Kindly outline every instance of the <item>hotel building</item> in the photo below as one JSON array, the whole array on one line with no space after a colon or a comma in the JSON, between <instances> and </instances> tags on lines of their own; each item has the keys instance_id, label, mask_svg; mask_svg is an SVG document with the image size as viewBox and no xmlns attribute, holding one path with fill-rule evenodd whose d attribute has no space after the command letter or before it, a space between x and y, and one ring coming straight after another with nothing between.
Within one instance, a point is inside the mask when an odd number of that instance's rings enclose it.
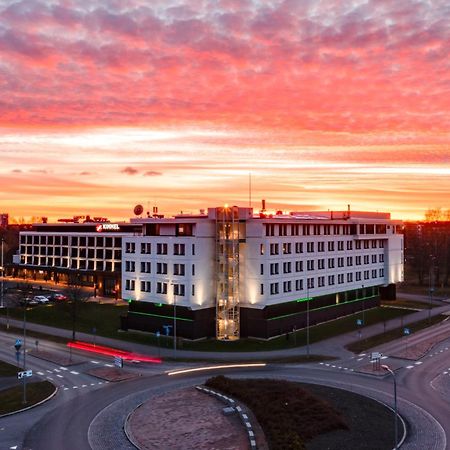
<instances>
[{"instance_id":1,"label":"hotel building","mask_svg":"<svg viewBox=\"0 0 450 450\"><path fill-rule=\"evenodd\" d=\"M82 273L86 281L97 286L105 294L121 291L121 297L129 302L128 315L122 319L122 328L165 333L170 333L176 315L177 335L195 339L211 336L231 340L249 336L265 339L305 327L307 311L312 324L371 308L379 304L380 298L395 299L395 283L403 281L403 238L401 222L391 220L389 213L349 212L298 212L267 214L264 209L256 215L250 207L214 207L197 215L182 214L169 218L159 216L131 219L129 223L111 224L35 224L32 231L20 232L20 268L43 272L53 279L74 271Z\"/></svg>"}]
</instances>

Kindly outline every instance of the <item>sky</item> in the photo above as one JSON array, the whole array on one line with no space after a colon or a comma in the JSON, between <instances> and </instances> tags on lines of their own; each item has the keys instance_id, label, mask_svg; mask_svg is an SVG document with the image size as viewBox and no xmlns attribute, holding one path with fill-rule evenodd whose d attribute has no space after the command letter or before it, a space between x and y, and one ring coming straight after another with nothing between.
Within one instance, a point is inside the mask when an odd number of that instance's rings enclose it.
<instances>
[{"instance_id":1,"label":"sky","mask_svg":"<svg viewBox=\"0 0 450 450\"><path fill-rule=\"evenodd\" d=\"M0 0L0 210L14 217L47 216L50 220L82 214L108 217L115 220L131 218L135 204L143 204L146 211L157 205L161 213L197 212L201 208L230 204L249 206L249 177L251 173L252 206L258 210L263 197L269 209L298 210L343 210L350 204L353 210L390 211L395 219L421 219L428 208L450 208L450 3L446 0L166 0L18 1Z\"/></svg>"}]
</instances>

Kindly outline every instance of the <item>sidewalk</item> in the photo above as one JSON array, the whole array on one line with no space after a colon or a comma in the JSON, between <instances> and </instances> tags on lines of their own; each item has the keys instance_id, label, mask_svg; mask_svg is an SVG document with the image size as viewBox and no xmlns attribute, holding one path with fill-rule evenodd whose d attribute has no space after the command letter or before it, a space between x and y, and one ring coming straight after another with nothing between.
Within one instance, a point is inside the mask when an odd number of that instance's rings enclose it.
<instances>
[{"instance_id":1,"label":"sidewalk","mask_svg":"<svg viewBox=\"0 0 450 450\"><path fill-rule=\"evenodd\" d=\"M196 359L234 361L239 360L263 360L293 356L306 355L306 346L263 352L207 352L177 349L177 358L184 359ZM345 349L346 345L359 339L356 331L352 331L320 342L310 344L310 354L333 356L341 359L352 357L353 353ZM158 347L103 337L96 335L95 339L97 344L153 356L158 355ZM386 331L405 326L414 322L428 318L429 310L423 310L401 318L392 319L386 322ZM26 327L30 330L62 337L71 340L71 331L28 322ZM370 337L384 332L384 324L381 322L361 329L362 338ZM450 311L450 304L431 309L431 317ZM77 332L77 340L89 342L94 342L94 335L85 333ZM160 350L161 357L173 357L173 350L162 346ZM10 319L11 326L22 328L22 321Z\"/></svg>"}]
</instances>

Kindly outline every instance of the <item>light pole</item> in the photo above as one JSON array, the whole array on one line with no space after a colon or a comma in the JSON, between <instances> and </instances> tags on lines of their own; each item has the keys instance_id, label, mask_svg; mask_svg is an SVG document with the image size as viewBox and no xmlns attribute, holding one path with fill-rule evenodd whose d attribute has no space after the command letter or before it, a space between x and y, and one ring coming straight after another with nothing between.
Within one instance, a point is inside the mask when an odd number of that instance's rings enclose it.
<instances>
[{"instance_id":1,"label":"light pole","mask_svg":"<svg viewBox=\"0 0 450 450\"><path fill-rule=\"evenodd\" d=\"M0 304L0 308L4 308L4 239L2 235L1 240L1 283Z\"/></svg>"},{"instance_id":2,"label":"light pole","mask_svg":"<svg viewBox=\"0 0 450 450\"><path fill-rule=\"evenodd\" d=\"M28 301L27 297L25 297L23 322L23 370L26 371L26 319L26 313ZM23 379L23 404L26 404L26 378L28 378L24 376Z\"/></svg>"},{"instance_id":3,"label":"light pole","mask_svg":"<svg viewBox=\"0 0 450 450\"><path fill-rule=\"evenodd\" d=\"M394 440L395 438L394 445L394 449L397 449L398 443L398 435L397 422L398 418L397 399L396 377L396 376L394 372L388 365L381 365L382 369L388 372L392 375L394 383L394 415L395 413L394 420Z\"/></svg>"},{"instance_id":4,"label":"light pole","mask_svg":"<svg viewBox=\"0 0 450 450\"><path fill-rule=\"evenodd\" d=\"M431 315L432 303L434 288L434 258L435 257L431 256L431 263L429 273L429 285L430 283L429 294L430 292L429 301L428 320L429 324L431 320Z\"/></svg>"},{"instance_id":5,"label":"light pole","mask_svg":"<svg viewBox=\"0 0 450 450\"><path fill-rule=\"evenodd\" d=\"M177 348L176 339L177 334L176 329L176 301L175 284L171 282L170 284L171 284L173 292L173 328L174 332L173 337L174 343L173 341L174 354L174 358L176 358L176 352Z\"/></svg>"},{"instance_id":6,"label":"light pole","mask_svg":"<svg viewBox=\"0 0 450 450\"><path fill-rule=\"evenodd\" d=\"M364 289L364 285L362 285L362 325L365 326L365 302Z\"/></svg>"},{"instance_id":7,"label":"light pole","mask_svg":"<svg viewBox=\"0 0 450 450\"><path fill-rule=\"evenodd\" d=\"M307 325L306 329L307 347L307 357L309 360L310 354L310 348L309 343L310 339L309 332L309 300L310 302L309 295L309 280L307 280Z\"/></svg>"}]
</instances>

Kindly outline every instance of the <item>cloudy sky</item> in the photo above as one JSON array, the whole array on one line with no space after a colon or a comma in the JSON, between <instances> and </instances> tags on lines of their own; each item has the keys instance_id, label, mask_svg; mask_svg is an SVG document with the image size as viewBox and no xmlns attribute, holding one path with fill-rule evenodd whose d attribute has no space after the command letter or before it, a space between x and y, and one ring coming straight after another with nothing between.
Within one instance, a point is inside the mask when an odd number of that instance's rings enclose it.
<instances>
[{"instance_id":1,"label":"cloudy sky","mask_svg":"<svg viewBox=\"0 0 450 450\"><path fill-rule=\"evenodd\" d=\"M397 218L419 218L430 207L450 208L450 3L446 0L193 0L1 1L0 9L0 210L17 217L45 215L53 219L76 214L105 215L114 219L129 218L136 202L148 207L157 204L162 212L193 211L222 203L248 205L248 178L251 171L254 207L265 197L269 207L285 209L345 209L350 202L352 209L388 210Z\"/></svg>"}]
</instances>

